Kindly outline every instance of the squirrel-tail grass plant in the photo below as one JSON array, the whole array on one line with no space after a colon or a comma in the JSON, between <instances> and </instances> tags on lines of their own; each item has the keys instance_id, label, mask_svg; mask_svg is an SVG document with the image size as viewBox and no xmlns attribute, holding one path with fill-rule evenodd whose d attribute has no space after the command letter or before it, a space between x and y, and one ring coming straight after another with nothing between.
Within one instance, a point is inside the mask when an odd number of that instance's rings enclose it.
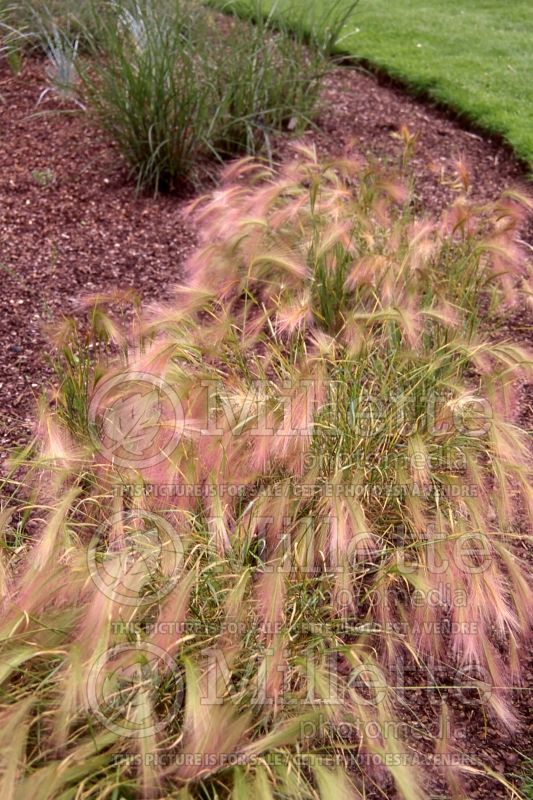
<instances>
[{"instance_id":1,"label":"squirrel-tail grass plant","mask_svg":"<svg viewBox=\"0 0 533 800\"><path fill-rule=\"evenodd\" d=\"M73 798L81 785L85 797L205 797L372 798L392 791L409 800L426 797L417 741L437 754L456 755L452 709L457 691L495 724L514 731L520 724L508 690L519 683L522 648L530 635L531 593L520 556L533 506L526 435L513 418L519 387L532 368L526 349L507 339L484 336L481 310L519 303L529 267L515 239L518 226L532 206L528 198L510 190L492 205L476 206L461 193L438 219L414 215L405 183L391 168L368 164L354 156L321 164L312 150L302 149L278 174L248 160L228 167L222 187L190 208L200 226L202 243L186 264L186 278L168 302L139 315L129 335L105 315L102 298L96 299L98 325L114 343L89 377L69 375L67 400L43 411L31 458L20 455L10 479L11 497L3 514L1 659L2 715L0 738L7 754L1 780L4 797ZM441 721L441 732L412 726L406 708L415 671ZM473 769L443 769L457 795ZM32 524L35 542L20 547L20 528Z\"/></svg>"}]
</instances>

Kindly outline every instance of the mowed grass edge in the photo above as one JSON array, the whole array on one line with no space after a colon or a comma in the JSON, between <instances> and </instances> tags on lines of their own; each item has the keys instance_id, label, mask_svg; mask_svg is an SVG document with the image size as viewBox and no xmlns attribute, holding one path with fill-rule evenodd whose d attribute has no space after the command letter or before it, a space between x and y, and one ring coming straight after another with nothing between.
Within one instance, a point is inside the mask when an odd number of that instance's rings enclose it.
<instances>
[{"instance_id":1,"label":"mowed grass edge","mask_svg":"<svg viewBox=\"0 0 533 800\"><path fill-rule=\"evenodd\" d=\"M451 0L445 4L431 0L361 0L349 15L338 50L381 70L418 92L446 106L486 131L503 137L513 148L518 157L533 165L533 130L532 119L533 97L533 10L527 0L516 0L508 5L491 0ZM311 29L330 4L320 0L263 0L263 9L285 18L290 7L293 25ZM244 11L257 5L256 0L238 0L237 6ZM232 0L216 0L216 4L226 7L236 5ZM339 6L350 6L349 0L340 0ZM294 7L299 5L301 13L294 17Z\"/></svg>"}]
</instances>

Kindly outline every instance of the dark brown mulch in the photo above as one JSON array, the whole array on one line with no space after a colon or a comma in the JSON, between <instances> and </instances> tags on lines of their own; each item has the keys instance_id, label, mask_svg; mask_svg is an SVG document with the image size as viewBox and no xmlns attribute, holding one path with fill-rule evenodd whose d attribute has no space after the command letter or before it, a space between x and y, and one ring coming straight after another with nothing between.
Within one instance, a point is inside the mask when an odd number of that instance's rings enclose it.
<instances>
[{"instance_id":1,"label":"dark brown mulch","mask_svg":"<svg viewBox=\"0 0 533 800\"><path fill-rule=\"evenodd\" d=\"M42 64L29 60L20 75L13 77L6 64L0 64L0 225L1 236L0 353L0 463L12 445L29 441L36 398L51 376L46 324L76 312L79 295L129 286L137 290L145 301L165 297L180 275L181 264L195 242L195 232L182 213L189 198L136 196L116 150L82 113L39 113L57 109L52 98L36 108L43 84ZM502 143L463 128L444 113L422 103L358 70L337 69L327 81L318 128L302 137L324 155L339 154L352 143L364 152L389 157L400 152L401 145L395 135L404 124L417 136L417 149L413 163L421 204L436 211L451 197L452 189L441 178L451 178L457 157L465 160L471 171L475 198L490 201L508 185L526 185L526 170ZM517 690L517 702L524 718L524 728L513 738L491 727L460 702L455 709L464 737L459 745L492 765L498 773L515 771L518 750L525 751L532 726L527 724L528 691ZM531 340L531 319L522 310L504 323L514 338ZM468 797L493 798L506 796L492 780L469 781ZM431 727L434 719L430 703L420 689L420 702L408 697L410 714ZM432 773L432 797L447 795L437 770ZM277 154L281 159L289 148L286 140L278 143ZM532 226L521 234L526 242L533 243ZM526 686L532 682L532 668L526 669ZM393 796L391 788L383 787L387 797Z\"/></svg>"},{"instance_id":2,"label":"dark brown mulch","mask_svg":"<svg viewBox=\"0 0 533 800\"><path fill-rule=\"evenodd\" d=\"M0 454L4 454L10 444L28 441L36 396L51 372L47 359L46 324L74 312L80 295L118 287L134 287L146 300L164 296L178 279L184 257L194 244L194 234L181 217L186 198L156 197L137 197L117 152L81 113L52 113L54 102L35 107L44 83L40 63L27 62L21 75L14 78L3 63L0 68L0 225L1 236L0 267L2 289L0 299L0 335L3 345L0 355Z\"/></svg>"},{"instance_id":3,"label":"dark brown mulch","mask_svg":"<svg viewBox=\"0 0 533 800\"><path fill-rule=\"evenodd\" d=\"M5 63L0 65L0 214L1 234L0 270L2 285L0 300L0 335L4 343L0 356L0 461L11 444L28 441L36 397L51 372L46 355L48 348L43 324L74 312L80 294L113 288L135 287L145 300L167 295L169 286L177 281L183 258L195 243L194 230L181 216L187 198L136 196L117 151L82 113L59 113L52 98L36 107L44 83L41 63L28 60L21 75L14 77ZM430 209L439 209L452 192L441 180L441 172L451 178L456 158L463 157L471 169L476 198L493 199L506 185L525 183L525 171L504 145L463 129L446 115L379 83L373 77L351 69L337 69L327 81L319 127L302 138L316 145L320 154L337 154L353 143L365 152L389 156L399 153L401 144L394 136L404 124L417 136L417 151L412 164L418 181L420 200ZM288 146L286 141L279 143L278 154L282 158ZM523 235L533 241L531 229Z\"/></svg>"},{"instance_id":4,"label":"dark brown mulch","mask_svg":"<svg viewBox=\"0 0 533 800\"><path fill-rule=\"evenodd\" d=\"M420 201L427 210L439 210L454 194L446 181L452 177L457 159L462 159L469 169L472 182L472 196L481 201L492 200L505 188L513 185L530 186L527 168L515 158L507 145L493 137L483 137L465 127L438 108L425 104L394 87L385 85L372 75L356 69L338 69L328 80L324 97L325 108L320 121L320 130L312 135L320 152L329 153L353 143L365 154L375 154L387 158L400 155L402 146L398 134L403 125L416 135L415 155L411 163L415 174ZM533 224L527 233L533 239Z\"/></svg>"}]
</instances>

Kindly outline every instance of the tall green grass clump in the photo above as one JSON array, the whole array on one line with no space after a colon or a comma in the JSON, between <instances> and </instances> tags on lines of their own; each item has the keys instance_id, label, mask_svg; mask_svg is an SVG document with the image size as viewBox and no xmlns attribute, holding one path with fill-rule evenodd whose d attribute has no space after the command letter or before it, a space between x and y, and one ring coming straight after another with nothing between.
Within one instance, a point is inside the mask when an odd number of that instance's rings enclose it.
<instances>
[{"instance_id":1,"label":"tall green grass clump","mask_svg":"<svg viewBox=\"0 0 533 800\"><path fill-rule=\"evenodd\" d=\"M156 189L174 187L212 157L220 159L235 153L270 153L271 137L281 129L300 130L315 117L322 79L330 66L328 59L334 37L341 27L332 25L338 14L335 8L327 16L331 23L309 46L285 29L275 27L272 16L257 14L253 25L241 21L230 5L225 16L191 0L139 0L119 3L101 31L102 50L87 68L85 80L89 101L103 125L117 142L139 183Z\"/></svg>"},{"instance_id":2,"label":"tall green grass clump","mask_svg":"<svg viewBox=\"0 0 533 800\"><path fill-rule=\"evenodd\" d=\"M221 125L216 146L223 153L243 153L254 154L262 150L269 153L271 134L284 129L302 131L315 116L324 77L331 68L331 58L350 10L334 2L317 17L309 35L293 24L287 24L277 17L275 7L267 12L260 1L245 5L231 1L223 3L210 3L214 8L222 8L232 22L225 36L220 39L215 77L219 85L218 93L221 99L220 116ZM301 9L294 4L293 12L301 15Z\"/></svg>"},{"instance_id":3,"label":"tall green grass clump","mask_svg":"<svg viewBox=\"0 0 533 800\"><path fill-rule=\"evenodd\" d=\"M312 150L302 150L277 174L249 160L228 166L220 189L190 207L202 229L202 243L186 264L186 279L167 303L148 310L128 333L105 314L104 298L96 298L99 342L104 328L118 355L100 354L91 374L83 357L78 378L67 331L68 378L57 391L57 409L43 409L33 452L16 460L3 518L0 742L6 754L0 788L6 797L103 797L234 798L375 798L385 791L409 800L426 798L420 748L437 758L455 796L468 796L467 775L483 769L459 757L453 709L458 691L470 710L511 731L520 726L508 689L521 680L522 653L530 634L531 592L518 554L533 507L526 433L511 419L517 384L532 372L529 354L509 339L487 341L480 327L480 305L518 303L529 269L516 234L532 202L514 191L489 206L477 207L462 192L439 219L413 215L408 186L393 170L352 157L321 164ZM412 725L405 711L413 668L422 673L439 703L440 733Z\"/></svg>"},{"instance_id":4,"label":"tall green grass clump","mask_svg":"<svg viewBox=\"0 0 533 800\"><path fill-rule=\"evenodd\" d=\"M80 7L68 0L55 0L52 4L23 2L7 5L2 16L3 49L13 60L16 53L37 49L47 55L49 84L42 97L52 90L92 112L117 144L139 186L148 186L156 191L176 188L199 173L212 171L212 160L240 153L272 155L272 137L281 130L302 131L316 116L322 82L332 63L330 58L347 14L335 3L322 15L311 36L294 34L291 28L278 23L272 14L264 14L258 2L251 17L243 21L238 4L228 3L221 12L195 0L91 0Z\"/></svg>"},{"instance_id":5,"label":"tall green grass clump","mask_svg":"<svg viewBox=\"0 0 533 800\"><path fill-rule=\"evenodd\" d=\"M3 0L0 4L0 30L1 52L8 55L18 52L21 58L28 52L39 52L47 55L60 46L67 52L75 47L84 50L93 47L95 38L98 34L99 17L105 8L105 0L90 0L84 3L79 3L72 0Z\"/></svg>"},{"instance_id":6,"label":"tall green grass clump","mask_svg":"<svg viewBox=\"0 0 533 800\"><path fill-rule=\"evenodd\" d=\"M215 108L212 65L208 61L208 21L193 2L143 1L115 4L114 13L106 18L101 31L101 41L83 76L88 102L105 129L111 134L140 185L148 185L157 190L174 186L191 173L192 166L208 154L213 129Z\"/></svg>"}]
</instances>

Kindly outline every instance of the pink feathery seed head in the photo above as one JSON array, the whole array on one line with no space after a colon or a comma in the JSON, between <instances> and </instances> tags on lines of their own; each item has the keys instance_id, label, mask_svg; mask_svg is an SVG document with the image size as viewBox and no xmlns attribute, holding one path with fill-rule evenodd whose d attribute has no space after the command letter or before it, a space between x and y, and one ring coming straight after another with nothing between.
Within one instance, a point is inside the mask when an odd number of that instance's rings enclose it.
<instances>
[{"instance_id":1,"label":"pink feathery seed head","mask_svg":"<svg viewBox=\"0 0 533 800\"><path fill-rule=\"evenodd\" d=\"M380 636L378 632L377 645L387 665L391 666L397 658L399 650L399 643L396 636L392 633L397 619L398 608L397 595L397 578L383 570L375 581L368 595L371 606L366 620L386 635Z\"/></svg>"},{"instance_id":2,"label":"pink feathery seed head","mask_svg":"<svg viewBox=\"0 0 533 800\"><path fill-rule=\"evenodd\" d=\"M257 341L261 334L265 331L269 318L269 312L267 310L263 312L248 312L242 324L242 330L246 348L253 348L257 345Z\"/></svg>"},{"instance_id":3,"label":"pink feathery seed head","mask_svg":"<svg viewBox=\"0 0 533 800\"><path fill-rule=\"evenodd\" d=\"M494 272L498 273L502 270L511 275L524 275L524 269L527 257L524 249L515 239L513 234L501 233L492 236L483 242L483 248L491 255Z\"/></svg>"},{"instance_id":4,"label":"pink feathery seed head","mask_svg":"<svg viewBox=\"0 0 533 800\"><path fill-rule=\"evenodd\" d=\"M263 472L267 471L270 465L275 459L274 449L277 439L274 433L267 433L265 429L260 435L254 435L250 440L250 448L248 454L248 460L250 468L255 472ZM267 424L269 427L275 425L276 421L271 414L267 419Z\"/></svg>"},{"instance_id":5,"label":"pink feathery seed head","mask_svg":"<svg viewBox=\"0 0 533 800\"><path fill-rule=\"evenodd\" d=\"M445 325L452 328L460 325L460 316L457 308L445 300L441 300L431 309L435 314L437 319L441 321Z\"/></svg>"},{"instance_id":6,"label":"pink feathery seed head","mask_svg":"<svg viewBox=\"0 0 533 800\"><path fill-rule=\"evenodd\" d=\"M405 204L409 198L409 190L406 184L400 178L389 178L385 177L379 181L379 187L393 202L399 205Z\"/></svg>"},{"instance_id":7,"label":"pink feathery seed head","mask_svg":"<svg viewBox=\"0 0 533 800\"><path fill-rule=\"evenodd\" d=\"M198 251L186 262L185 270L189 292L194 291L201 294L208 293L220 300L230 295L240 283L239 264L235 256L219 245L210 244Z\"/></svg>"},{"instance_id":8,"label":"pink feathery seed head","mask_svg":"<svg viewBox=\"0 0 533 800\"><path fill-rule=\"evenodd\" d=\"M480 619L487 619L487 628L491 624L501 637L504 638L513 633L520 633L521 625L517 615L511 604L510 587L497 563L494 552L491 555L491 562L487 570L479 574L474 573L471 577L471 591L478 599L480 610Z\"/></svg>"},{"instance_id":9,"label":"pink feathery seed head","mask_svg":"<svg viewBox=\"0 0 533 800\"><path fill-rule=\"evenodd\" d=\"M431 477L431 464L429 456L424 440L420 434L413 434L408 441L408 450L410 474L413 484L418 487L426 488L430 485Z\"/></svg>"},{"instance_id":10,"label":"pink feathery seed head","mask_svg":"<svg viewBox=\"0 0 533 800\"><path fill-rule=\"evenodd\" d=\"M498 648L491 641L487 636L482 638L483 662L481 681L484 690L483 699L490 712L501 724L510 731L515 731L519 728L520 720L512 706L512 698L510 692L510 672Z\"/></svg>"},{"instance_id":11,"label":"pink feathery seed head","mask_svg":"<svg viewBox=\"0 0 533 800\"><path fill-rule=\"evenodd\" d=\"M75 444L71 434L55 415L44 409L40 409L37 425L37 436L40 443L41 456L47 463L66 470L73 469L75 465L83 463L87 455L81 447Z\"/></svg>"},{"instance_id":12,"label":"pink feathery seed head","mask_svg":"<svg viewBox=\"0 0 533 800\"><path fill-rule=\"evenodd\" d=\"M328 565L335 569L344 564L346 554L351 536L351 530L347 523L346 515L342 503L335 498L332 499L328 498L324 500L321 513L327 532L327 561Z\"/></svg>"},{"instance_id":13,"label":"pink feathery seed head","mask_svg":"<svg viewBox=\"0 0 533 800\"><path fill-rule=\"evenodd\" d=\"M349 289L355 289L359 286L366 284L377 286L389 265L387 258L382 255L366 255L356 261L351 268L346 279L346 287Z\"/></svg>"},{"instance_id":14,"label":"pink feathery seed head","mask_svg":"<svg viewBox=\"0 0 533 800\"><path fill-rule=\"evenodd\" d=\"M287 192L291 191L294 187L293 181L281 179L273 183L266 184L265 187L254 193L250 198L251 201L248 210L249 215L253 218L264 219L274 210L279 199Z\"/></svg>"},{"instance_id":15,"label":"pink feathery seed head","mask_svg":"<svg viewBox=\"0 0 533 800\"><path fill-rule=\"evenodd\" d=\"M386 243L385 254L389 260L389 264L394 271L397 271L399 266L398 255L404 244L405 232L401 224L397 223L387 232L387 239ZM374 237L377 232L376 231L368 243L371 248L374 248L376 243Z\"/></svg>"},{"instance_id":16,"label":"pink feathery seed head","mask_svg":"<svg viewBox=\"0 0 533 800\"><path fill-rule=\"evenodd\" d=\"M303 140L292 142L291 149L295 153L295 158L289 162L287 169L298 169L298 175L301 177L300 173L302 169L311 169L320 167L318 159L318 155L316 145Z\"/></svg>"},{"instance_id":17,"label":"pink feathery seed head","mask_svg":"<svg viewBox=\"0 0 533 800\"><path fill-rule=\"evenodd\" d=\"M225 475L228 480L231 479L242 486L248 486L260 479L261 475L256 471L250 468L250 450L255 446L255 440L249 435L236 436L231 432L225 435L226 441L223 446L226 454Z\"/></svg>"},{"instance_id":18,"label":"pink feathery seed head","mask_svg":"<svg viewBox=\"0 0 533 800\"><path fill-rule=\"evenodd\" d=\"M284 620L285 616L285 605L287 585L286 576L282 569L274 565L271 571L260 573L255 586L255 594L257 606L257 611L261 629L263 630L267 640L272 641Z\"/></svg>"},{"instance_id":19,"label":"pink feathery seed head","mask_svg":"<svg viewBox=\"0 0 533 800\"><path fill-rule=\"evenodd\" d=\"M250 263L253 262L257 255L261 255L269 246L268 242L269 238L267 232L269 225L265 220L254 219L246 222L239 226L238 243L231 254L231 258L240 265L240 270L245 270Z\"/></svg>"},{"instance_id":20,"label":"pink feathery seed head","mask_svg":"<svg viewBox=\"0 0 533 800\"><path fill-rule=\"evenodd\" d=\"M337 257L340 244L342 252L340 257L345 259L347 252L351 255L356 255L357 251L356 244L352 241L353 227L353 220L331 221L331 215L327 215L327 220L319 240L313 250L313 256L316 262L326 258L326 263L331 270L337 266Z\"/></svg>"},{"instance_id":21,"label":"pink feathery seed head","mask_svg":"<svg viewBox=\"0 0 533 800\"><path fill-rule=\"evenodd\" d=\"M503 229L517 230L533 213L533 197L518 188L505 191L500 199L494 205L493 214L496 226Z\"/></svg>"},{"instance_id":22,"label":"pink feathery seed head","mask_svg":"<svg viewBox=\"0 0 533 800\"><path fill-rule=\"evenodd\" d=\"M338 348L338 343L335 337L316 327L309 338L308 349L309 364L322 364L325 358L334 357Z\"/></svg>"},{"instance_id":23,"label":"pink feathery seed head","mask_svg":"<svg viewBox=\"0 0 533 800\"><path fill-rule=\"evenodd\" d=\"M248 740L247 732L251 725L250 713L238 711L233 702L227 702L220 704L202 704L196 693L190 702L198 707L193 710L186 705L186 713L183 729L185 733L180 749L182 755L192 755L196 758L179 758L177 764L171 759L171 767L165 768L164 776L174 784L186 786L219 771L221 765L233 754L242 756ZM199 689L203 697L207 695L209 690L203 677Z\"/></svg>"},{"instance_id":24,"label":"pink feathery seed head","mask_svg":"<svg viewBox=\"0 0 533 800\"><path fill-rule=\"evenodd\" d=\"M83 595L85 576L81 568L66 585L64 574L65 561L55 558L43 563L36 546L30 551L28 560L23 570L12 583L5 616L5 621L19 619L22 614L26 620L18 630L24 630L32 615L43 613L46 609L78 606ZM94 590L92 585L88 591ZM43 566L37 566L40 561Z\"/></svg>"},{"instance_id":25,"label":"pink feathery seed head","mask_svg":"<svg viewBox=\"0 0 533 800\"><path fill-rule=\"evenodd\" d=\"M503 543L496 541L495 548L504 565L508 583L509 598L513 605L519 622L521 641L530 641L533 634L533 623L531 617L531 612L533 608L533 588L530 583L526 564L522 563L511 549Z\"/></svg>"},{"instance_id":26,"label":"pink feathery seed head","mask_svg":"<svg viewBox=\"0 0 533 800\"><path fill-rule=\"evenodd\" d=\"M215 489L214 493L208 493L204 499L209 533L211 541L220 557L225 557L223 556L231 550L231 542L230 535L234 528L235 524L232 511L229 500L217 492L217 485L212 483L213 488Z\"/></svg>"},{"instance_id":27,"label":"pink feathery seed head","mask_svg":"<svg viewBox=\"0 0 533 800\"><path fill-rule=\"evenodd\" d=\"M194 583L195 573L192 571L181 576L179 582L165 599L160 609L156 624L153 627L154 632L148 636L150 643L169 653L176 652L180 640L184 635L181 631L185 624L189 609L190 594Z\"/></svg>"},{"instance_id":28,"label":"pink feathery seed head","mask_svg":"<svg viewBox=\"0 0 533 800\"><path fill-rule=\"evenodd\" d=\"M407 241L409 249L410 265L416 269L421 268L429 259L435 251L436 246L435 223L426 219L417 219L408 226L407 231Z\"/></svg>"},{"instance_id":29,"label":"pink feathery seed head","mask_svg":"<svg viewBox=\"0 0 533 800\"><path fill-rule=\"evenodd\" d=\"M284 637L280 634L276 634L271 643L266 659L264 675L261 676L262 682L260 690L261 701L267 703L271 708L274 715L278 712L284 692L288 667Z\"/></svg>"},{"instance_id":30,"label":"pink feathery seed head","mask_svg":"<svg viewBox=\"0 0 533 800\"><path fill-rule=\"evenodd\" d=\"M493 716L498 722L502 724L504 728L511 732L515 732L519 730L522 724L522 720L515 710L512 705L512 700L505 691L497 689L493 689L489 697L488 705Z\"/></svg>"},{"instance_id":31,"label":"pink feathery seed head","mask_svg":"<svg viewBox=\"0 0 533 800\"><path fill-rule=\"evenodd\" d=\"M352 240L355 220L370 225L369 221L365 219L355 205L352 192L346 189L331 189L326 193L321 194L315 199L312 212L308 208L308 215L306 219L307 231L311 234L317 230L317 225L320 224L320 230L327 243L328 239L327 233L330 229L337 230L336 239L350 250L355 249L355 244Z\"/></svg>"},{"instance_id":32,"label":"pink feathery seed head","mask_svg":"<svg viewBox=\"0 0 533 800\"><path fill-rule=\"evenodd\" d=\"M481 374L490 376L494 370L494 359L486 349L483 346L477 347L472 346L470 357L476 368ZM473 340L470 345L475 345L477 341ZM476 344L482 345L481 341Z\"/></svg>"},{"instance_id":33,"label":"pink feathery seed head","mask_svg":"<svg viewBox=\"0 0 533 800\"><path fill-rule=\"evenodd\" d=\"M372 208L375 218L379 225L385 228L390 228L391 216L390 199L381 195L377 195L373 201Z\"/></svg>"},{"instance_id":34,"label":"pink feathery seed head","mask_svg":"<svg viewBox=\"0 0 533 800\"><path fill-rule=\"evenodd\" d=\"M295 476L301 476L305 470L306 460L310 448L311 440L311 434L307 435L301 434L301 435L286 437L287 444L277 450L275 444L272 451L276 454L280 463Z\"/></svg>"},{"instance_id":35,"label":"pink feathery seed head","mask_svg":"<svg viewBox=\"0 0 533 800\"><path fill-rule=\"evenodd\" d=\"M522 467L527 470L529 466L529 447L530 443L527 434L522 431L516 429L514 425L505 421L493 411L490 421L489 440L493 451L497 456L500 462L498 467L503 469L501 476L505 475L510 482L511 473L517 471L516 468Z\"/></svg>"},{"instance_id":36,"label":"pink feathery seed head","mask_svg":"<svg viewBox=\"0 0 533 800\"><path fill-rule=\"evenodd\" d=\"M69 345L77 331L76 323L73 318L63 317L60 322L47 327L46 331L49 338L56 348L60 350Z\"/></svg>"},{"instance_id":37,"label":"pink feathery seed head","mask_svg":"<svg viewBox=\"0 0 533 800\"><path fill-rule=\"evenodd\" d=\"M422 496L423 493L408 492L405 502L405 504L407 515L411 525L416 532L423 535L427 530L428 526L427 504Z\"/></svg>"},{"instance_id":38,"label":"pink feathery seed head","mask_svg":"<svg viewBox=\"0 0 533 800\"><path fill-rule=\"evenodd\" d=\"M468 224L472 217L472 209L469 203L463 198L458 198L450 208L446 209L443 213L439 227L441 234L445 237L452 237L457 233L462 233L467 232L469 228Z\"/></svg>"},{"instance_id":39,"label":"pink feathery seed head","mask_svg":"<svg viewBox=\"0 0 533 800\"><path fill-rule=\"evenodd\" d=\"M79 300L80 306L84 308L93 308L97 306L117 303L130 304L139 302L139 296L137 291L132 288L120 288L116 287L107 292L88 293L81 296Z\"/></svg>"},{"instance_id":40,"label":"pink feathery seed head","mask_svg":"<svg viewBox=\"0 0 533 800\"><path fill-rule=\"evenodd\" d=\"M298 376L286 389L281 391L280 395L284 408L283 421L276 429L281 438L289 439L294 438L309 437L312 433L314 417L323 395L323 387L318 375L317 379L307 378Z\"/></svg>"},{"instance_id":41,"label":"pink feathery seed head","mask_svg":"<svg viewBox=\"0 0 533 800\"><path fill-rule=\"evenodd\" d=\"M111 636L111 624L120 619L121 609L120 603L113 600L111 592L107 594L94 587L94 592L90 600L86 603L85 612L80 622L76 640L80 648L81 654L84 661L94 657L95 652L102 653L107 649Z\"/></svg>"},{"instance_id":42,"label":"pink feathery seed head","mask_svg":"<svg viewBox=\"0 0 533 800\"><path fill-rule=\"evenodd\" d=\"M466 194L468 193L471 185L471 180L470 171L466 160L463 156L455 162L455 165L457 177L457 181L459 185Z\"/></svg>"},{"instance_id":43,"label":"pink feathery seed head","mask_svg":"<svg viewBox=\"0 0 533 800\"><path fill-rule=\"evenodd\" d=\"M353 319L348 319L341 333L342 339L347 346L347 355L353 358L357 358L372 339L367 332L364 325Z\"/></svg>"},{"instance_id":44,"label":"pink feathery seed head","mask_svg":"<svg viewBox=\"0 0 533 800\"><path fill-rule=\"evenodd\" d=\"M161 338L148 347L143 349L139 348L131 353L127 370L123 370L125 379L130 373L144 373L158 378L164 373L175 352L175 340L168 338Z\"/></svg>"},{"instance_id":45,"label":"pink feathery seed head","mask_svg":"<svg viewBox=\"0 0 533 800\"><path fill-rule=\"evenodd\" d=\"M197 468L186 471L177 466L173 469L165 470L156 467L144 468L143 475L142 493L138 502L140 508L163 515L171 520L173 527L181 532L187 531L186 514L195 512L199 503L199 494L201 483Z\"/></svg>"},{"instance_id":46,"label":"pink feathery seed head","mask_svg":"<svg viewBox=\"0 0 533 800\"><path fill-rule=\"evenodd\" d=\"M366 164L365 158L361 155L359 145L356 140L349 140L343 150L343 156L333 162L333 166L344 181L350 184L359 176Z\"/></svg>"},{"instance_id":47,"label":"pink feathery seed head","mask_svg":"<svg viewBox=\"0 0 533 800\"><path fill-rule=\"evenodd\" d=\"M223 187L209 195L205 195L192 202L185 210L185 218L194 216L196 222L201 224L199 226L201 241L207 241L209 233L213 234L213 230L221 231L221 219L232 209L243 201L249 194L249 189L235 184L228 187Z\"/></svg>"},{"instance_id":48,"label":"pink feathery seed head","mask_svg":"<svg viewBox=\"0 0 533 800\"><path fill-rule=\"evenodd\" d=\"M290 537L286 537L296 513L294 502L290 496L290 490L287 483L278 485L279 495L275 497L266 496L259 506L255 521L255 536L264 541L265 549L265 558L272 561L280 561L280 566L284 566L281 562L287 554L287 548L290 543Z\"/></svg>"},{"instance_id":49,"label":"pink feathery seed head","mask_svg":"<svg viewBox=\"0 0 533 800\"><path fill-rule=\"evenodd\" d=\"M249 265L250 274L253 280L264 281L267 276L270 283L273 279L272 276L278 274L281 281L286 285L300 287L302 282L306 281L309 276L309 269L303 257L297 253L287 252L282 248L272 248L256 254Z\"/></svg>"},{"instance_id":50,"label":"pink feathery seed head","mask_svg":"<svg viewBox=\"0 0 533 800\"><path fill-rule=\"evenodd\" d=\"M514 640L520 627L518 620L506 597L507 590L502 583L498 568L494 562L489 572L470 573L465 575L463 587L466 592L466 600L462 602L455 602L451 609L453 625L452 644L453 650L460 662L469 665L478 665L489 673L496 686L504 684L500 672L503 666L500 657L496 655L490 640L494 629L506 640Z\"/></svg>"},{"instance_id":51,"label":"pink feathery seed head","mask_svg":"<svg viewBox=\"0 0 533 800\"><path fill-rule=\"evenodd\" d=\"M164 317L166 313L171 313L173 309L178 311L179 315L178 319L180 322L184 315L193 315L206 306L215 298L215 293L212 287L208 286L179 284L174 288L172 305L165 310L164 306L162 316ZM157 309L153 316L156 321L157 318Z\"/></svg>"},{"instance_id":52,"label":"pink feathery seed head","mask_svg":"<svg viewBox=\"0 0 533 800\"><path fill-rule=\"evenodd\" d=\"M442 764L442 768L450 790L452 800L460 800L467 796L460 759L456 758L460 753L457 740L456 727L452 713L447 704L443 701L441 705L441 711L439 731L435 741L435 751L439 758L438 764Z\"/></svg>"},{"instance_id":53,"label":"pink feathery seed head","mask_svg":"<svg viewBox=\"0 0 533 800\"><path fill-rule=\"evenodd\" d=\"M465 664L473 666L480 666L483 662L483 653L481 643L481 637L487 634L480 624L474 622L473 612L466 607L466 604L457 604L452 608L453 631L451 643L454 657L459 664Z\"/></svg>"},{"instance_id":54,"label":"pink feathery seed head","mask_svg":"<svg viewBox=\"0 0 533 800\"><path fill-rule=\"evenodd\" d=\"M401 302L401 298L399 294L399 289L394 272L390 269L385 272L381 281L380 290L382 306L386 308L392 305L392 304Z\"/></svg>"},{"instance_id":55,"label":"pink feathery seed head","mask_svg":"<svg viewBox=\"0 0 533 800\"><path fill-rule=\"evenodd\" d=\"M443 622L444 618L443 609L436 606L434 602L422 605L418 605L414 610L410 609L408 616L408 623L411 642L416 652L425 654L434 658L439 658L445 650L445 638L442 633L444 627Z\"/></svg>"},{"instance_id":56,"label":"pink feathery seed head","mask_svg":"<svg viewBox=\"0 0 533 800\"><path fill-rule=\"evenodd\" d=\"M357 602L354 590L352 578L349 570L345 567L341 567L336 571L332 600L332 611L335 617L340 617L345 620L356 612Z\"/></svg>"},{"instance_id":57,"label":"pink feathery seed head","mask_svg":"<svg viewBox=\"0 0 533 800\"><path fill-rule=\"evenodd\" d=\"M184 298L183 308L179 308L179 301L169 304L153 304L148 307L143 317L138 323L135 340L144 342L150 336L154 342L159 342L165 337L169 347L173 341L174 346L193 337L194 332L191 325L197 312L207 305L210 298L206 293L193 291L187 293L188 297Z\"/></svg>"},{"instance_id":58,"label":"pink feathery seed head","mask_svg":"<svg viewBox=\"0 0 533 800\"><path fill-rule=\"evenodd\" d=\"M513 375L514 382L506 381L502 383L494 380L494 359L492 359L492 371L484 379L480 389L486 401L488 421L504 431L507 429L508 435L512 438L520 438L518 430L511 426L510 421L515 419L519 408L520 392L520 385L517 380L518 375ZM523 449L519 445L518 452Z\"/></svg>"},{"instance_id":59,"label":"pink feathery seed head","mask_svg":"<svg viewBox=\"0 0 533 800\"><path fill-rule=\"evenodd\" d=\"M253 483L257 476L250 468L248 447L250 439L244 435L236 435L232 430L227 430L219 436L218 441L215 436L209 444L204 444L203 436L199 443L199 453L206 454L205 464L201 464L201 475L208 475L209 479L216 485L223 486L230 484L234 486L245 487ZM206 441L211 438L207 433ZM199 455L199 460L203 457Z\"/></svg>"},{"instance_id":60,"label":"pink feathery seed head","mask_svg":"<svg viewBox=\"0 0 533 800\"><path fill-rule=\"evenodd\" d=\"M279 231L289 225L289 223L295 224L298 217L305 208L308 201L308 199L304 193L295 196L281 206L272 213L269 219L269 225L275 232Z\"/></svg>"},{"instance_id":61,"label":"pink feathery seed head","mask_svg":"<svg viewBox=\"0 0 533 800\"><path fill-rule=\"evenodd\" d=\"M398 314L398 318L403 337L408 346L414 350L418 350L421 345L421 335L424 325L424 320L423 316L419 311L414 300L409 298L402 306L397 308Z\"/></svg>"},{"instance_id":62,"label":"pink feathery seed head","mask_svg":"<svg viewBox=\"0 0 533 800\"><path fill-rule=\"evenodd\" d=\"M252 179L263 179L273 174L271 169L267 168L265 164L257 162L250 156L248 156L229 163L223 170L221 174L221 184L233 183L240 180L245 177L249 180Z\"/></svg>"}]
</instances>

